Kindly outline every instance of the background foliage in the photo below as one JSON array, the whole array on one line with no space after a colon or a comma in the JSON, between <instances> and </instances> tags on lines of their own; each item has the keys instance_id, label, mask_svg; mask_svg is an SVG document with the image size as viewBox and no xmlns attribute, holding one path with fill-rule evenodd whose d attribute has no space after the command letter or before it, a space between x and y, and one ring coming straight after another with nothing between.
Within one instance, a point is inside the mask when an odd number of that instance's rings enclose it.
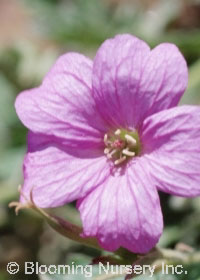
<instances>
[{"instance_id":1,"label":"background foliage","mask_svg":"<svg viewBox=\"0 0 200 280\"><path fill-rule=\"evenodd\" d=\"M23 267L24 261L38 261L45 264L63 264L75 261L80 264L89 264L93 258L105 253L84 247L62 237L55 233L35 214L31 211L22 211L18 217L8 207L9 202L18 199L17 187L22 181L22 175L21 171L23 156L26 150L25 144L27 131L17 118L14 108L14 101L17 94L24 89L39 85L46 72L60 54L71 50L81 52L93 58L97 48L105 39L119 33L132 33L147 41L152 47L161 42L173 42L181 49L189 65L190 77L188 89L183 98L181 103L200 104L200 1L189 0L87 0L0 0L0 160L0 280L7 280L11 279L6 270L6 264L10 261L16 261ZM173 197L164 194L160 194L165 223L165 230L159 245L164 247L173 248L180 242L186 243L196 250L200 250L200 198L188 199ZM79 224L80 222L79 215L72 204L54 211L59 215ZM200 280L200 265L188 267L188 280ZM157 275L154 279L173 280L186 278L182 277ZM36 275L24 276L22 272L12 279L37 279ZM63 279L69 279L60 277L40 276L40 280ZM79 276L70 279L83 279Z\"/></svg>"}]
</instances>

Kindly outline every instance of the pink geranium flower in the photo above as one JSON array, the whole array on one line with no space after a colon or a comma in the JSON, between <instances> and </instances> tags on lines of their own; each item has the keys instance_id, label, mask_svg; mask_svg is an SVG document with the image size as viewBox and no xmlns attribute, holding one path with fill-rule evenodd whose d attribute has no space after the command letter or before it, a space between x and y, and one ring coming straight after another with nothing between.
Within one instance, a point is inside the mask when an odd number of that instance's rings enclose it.
<instances>
[{"instance_id":1,"label":"pink geranium flower","mask_svg":"<svg viewBox=\"0 0 200 280\"><path fill-rule=\"evenodd\" d=\"M30 130L28 137L28 149L24 162L24 178L23 193L28 197L32 189L35 203L41 207L57 207L78 199L77 207L80 211L84 230L83 236L95 236L103 248L112 251L122 247L137 253L147 253L158 241L163 229L163 221L158 194L158 190L185 197L194 197L200 194L200 107L190 106L176 107L187 85L188 75L186 62L175 45L164 43L151 50L146 43L130 35L119 35L112 39L106 40L99 49L93 62L79 53L68 53L60 57L45 78L41 86L21 93L16 99L16 110L20 119Z\"/></svg>"}]
</instances>

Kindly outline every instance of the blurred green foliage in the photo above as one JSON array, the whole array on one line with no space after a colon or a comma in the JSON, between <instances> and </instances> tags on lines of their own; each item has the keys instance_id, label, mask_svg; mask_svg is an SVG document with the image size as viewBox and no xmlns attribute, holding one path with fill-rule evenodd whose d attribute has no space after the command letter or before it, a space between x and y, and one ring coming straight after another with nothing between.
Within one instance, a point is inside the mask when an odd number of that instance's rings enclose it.
<instances>
[{"instance_id":1,"label":"blurred green foliage","mask_svg":"<svg viewBox=\"0 0 200 280\"><path fill-rule=\"evenodd\" d=\"M21 212L19 217L15 217L13 211L8 209L8 202L18 199L17 187L22 181L22 163L24 154L26 150L26 135L27 131L17 118L14 107L14 101L18 93L24 89L39 85L43 77L55 60L58 55L71 50L81 52L93 58L97 48L106 39L120 33L131 33L140 37L148 42L152 47L161 42L172 42L178 45L186 58L189 68L189 83L188 88L182 100L182 104L200 104L200 5L199 1L169 0L146 0L136 1L126 0L122 1L112 0L15 0L10 1L0 0L0 9L11 29L1 28L0 37L0 159L0 280L7 280L11 279L6 270L6 262L11 261L16 261L23 265L26 260L49 264L60 264L69 263L75 260L79 263L85 264L89 263L101 253L97 251L84 247L57 235L30 211ZM200 250L200 198L190 200L161 194L161 202L164 214L165 230L160 242L160 246L173 248L179 241L191 246L196 250ZM188 267L188 277L182 276L156 276L152 279L174 280L181 279L200 280L200 271L198 266ZM80 218L73 205L69 205L54 211L58 214L80 224ZM73 277L55 277L41 276L40 280L63 279L82 279L80 275ZM25 276L21 274L12 279L37 279L34 275ZM3 27L2 19L0 15L0 26ZM147 280L146 276L138 279Z\"/></svg>"}]
</instances>

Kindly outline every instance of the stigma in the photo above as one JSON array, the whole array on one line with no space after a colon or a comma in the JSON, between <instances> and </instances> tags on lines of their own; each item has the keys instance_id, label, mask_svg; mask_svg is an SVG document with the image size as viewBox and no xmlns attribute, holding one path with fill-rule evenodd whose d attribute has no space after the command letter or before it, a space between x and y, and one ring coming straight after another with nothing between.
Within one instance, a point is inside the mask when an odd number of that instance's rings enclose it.
<instances>
[{"instance_id":1,"label":"stigma","mask_svg":"<svg viewBox=\"0 0 200 280\"><path fill-rule=\"evenodd\" d=\"M105 146L104 153L107 157L108 159L113 160L114 164L115 165L119 165L134 157L138 155L140 149L140 145L138 133L135 131L130 131L121 129L117 129L113 134L113 132L105 134L104 137L104 142Z\"/></svg>"}]
</instances>

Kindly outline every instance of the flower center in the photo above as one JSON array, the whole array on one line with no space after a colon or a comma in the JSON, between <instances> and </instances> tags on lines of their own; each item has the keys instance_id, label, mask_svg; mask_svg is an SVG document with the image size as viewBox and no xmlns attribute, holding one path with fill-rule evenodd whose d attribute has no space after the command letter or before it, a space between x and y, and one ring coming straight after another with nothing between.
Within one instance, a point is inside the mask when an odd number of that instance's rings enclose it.
<instances>
[{"instance_id":1,"label":"flower center","mask_svg":"<svg viewBox=\"0 0 200 280\"><path fill-rule=\"evenodd\" d=\"M135 131L130 131L122 129L118 129L113 133L109 133L104 135L104 141L106 148L105 146L104 152L109 159L113 160L115 165L118 165L127 160L138 155L140 151L140 145L139 136L137 132Z\"/></svg>"}]
</instances>

